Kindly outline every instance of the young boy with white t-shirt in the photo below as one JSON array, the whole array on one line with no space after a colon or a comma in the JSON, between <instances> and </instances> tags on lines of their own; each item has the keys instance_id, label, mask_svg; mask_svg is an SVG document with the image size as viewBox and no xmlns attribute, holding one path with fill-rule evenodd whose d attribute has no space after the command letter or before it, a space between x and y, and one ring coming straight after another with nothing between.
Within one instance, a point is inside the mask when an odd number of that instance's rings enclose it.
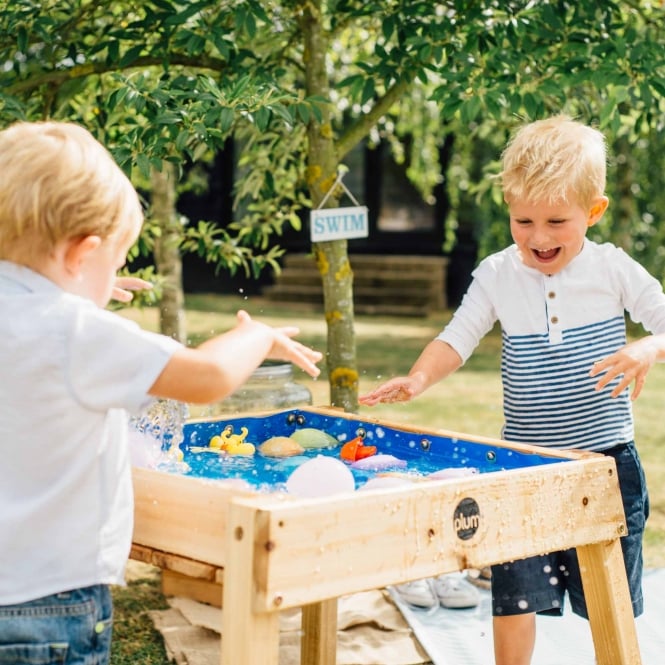
<instances>
[{"instance_id":1,"label":"young boy with white t-shirt","mask_svg":"<svg viewBox=\"0 0 665 665\"><path fill-rule=\"evenodd\" d=\"M122 584L132 536L133 500L127 437L128 414L137 413L157 397L201 404L223 399L240 386L266 357L293 362L315 377L320 354L291 339L298 331L296 327L272 328L252 320L246 312L239 311L234 329L190 349L165 336L142 330L139 326L105 309L112 296L125 301L140 282L115 279L140 231L143 217L137 193L110 155L84 128L64 122L18 123L0 133L0 449L0 663L103 665L108 663L112 619L111 584Z\"/></svg>"}]
</instances>

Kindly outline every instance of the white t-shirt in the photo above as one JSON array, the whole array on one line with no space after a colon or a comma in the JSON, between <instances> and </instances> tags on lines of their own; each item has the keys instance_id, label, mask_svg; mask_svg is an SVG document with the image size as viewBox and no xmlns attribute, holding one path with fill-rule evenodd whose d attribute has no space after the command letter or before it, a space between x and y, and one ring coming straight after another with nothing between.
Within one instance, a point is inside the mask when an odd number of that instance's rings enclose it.
<instances>
[{"instance_id":1,"label":"white t-shirt","mask_svg":"<svg viewBox=\"0 0 665 665\"><path fill-rule=\"evenodd\" d=\"M625 312L652 333L665 333L665 296L659 282L620 249L610 244L599 244L586 240L582 252L564 269L550 277L524 265L514 245L483 260L473 273L473 280L452 320L437 338L449 344L466 361L484 335L499 321L502 329L502 356L501 363L505 424L502 434L506 440L556 447L600 450L631 441L635 435L629 391L625 390L615 399L609 395L620 379L613 380L603 391L595 392L594 387L600 377L588 377L593 363L613 353L626 343Z\"/></svg>"},{"instance_id":2,"label":"white t-shirt","mask_svg":"<svg viewBox=\"0 0 665 665\"><path fill-rule=\"evenodd\" d=\"M180 344L167 337L151 333L83 298L64 292L45 277L9 262L0 261L0 486L0 605L23 602L50 594L96 584L122 584L133 529L133 499L127 437L128 412L136 413L152 401L147 392Z\"/></svg>"}]
</instances>

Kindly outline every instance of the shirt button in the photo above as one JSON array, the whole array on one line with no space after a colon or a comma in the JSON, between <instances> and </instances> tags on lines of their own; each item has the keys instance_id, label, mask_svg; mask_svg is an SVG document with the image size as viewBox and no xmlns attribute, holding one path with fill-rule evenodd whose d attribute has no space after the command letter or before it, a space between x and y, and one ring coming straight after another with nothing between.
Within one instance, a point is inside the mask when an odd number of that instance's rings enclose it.
<instances>
[{"instance_id":1,"label":"shirt button","mask_svg":"<svg viewBox=\"0 0 665 665\"><path fill-rule=\"evenodd\" d=\"M105 626L104 622L101 622L101 621L96 623L94 629L97 634L101 634L105 630Z\"/></svg>"},{"instance_id":2,"label":"shirt button","mask_svg":"<svg viewBox=\"0 0 665 665\"><path fill-rule=\"evenodd\" d=\"M552 317L551 318L551 323L553 324L557 324L559 320L558 317L554 316Z\"/></svg>"},{"instance_id":3,"label":"shirt button","mask_svg":"<svg viewBox=\"0 0 665 665\"><path fill-rule=\"evenodd\" d=\"M548 294L548 298L552 299L555 298L556 295L555 292L551 291Z\"/></svg>"}]
</instances>

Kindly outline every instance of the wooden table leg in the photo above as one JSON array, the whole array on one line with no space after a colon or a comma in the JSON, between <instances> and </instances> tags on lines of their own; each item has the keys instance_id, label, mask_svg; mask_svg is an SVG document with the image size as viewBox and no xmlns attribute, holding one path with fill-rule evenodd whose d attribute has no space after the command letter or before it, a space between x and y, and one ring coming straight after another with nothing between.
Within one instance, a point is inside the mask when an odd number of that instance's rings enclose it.
<instances>
[{"instance_id":1,"label":"wooden table leg","mask_svg":"<svg viewBox=\"0 0 665 665\"><path fill-rule=\"evenodd\" d=\"M619 538L611 541L576 547L578 556L596 657L597 665L641 665L641 658L621 547Z\"/></svg>"},{"instance_id":2,"label":"wooden table leg","mask_svg":"<svg viewBox=\"0 0 665 665\"><path fill-rule=\"evenodd\" d=\"M333 598L305 606L302 609L301 665L336 665L337 640L337 599Z\"/></svg>"},{"instance_id":3,"label":"wooden table leg","mask_svg":"<svg viewBox=\"0 0 665 665\"><path fill-rule=\"evenodd\" d=\"M258 613L253 610L252 603L255 594L253 574L255 527L252 511L232 504L229 513L229 531L227 535L226 561L223 590L221 665L278 665L279 657L279 612L264 612Z\"/></svg>"}]
</instances>

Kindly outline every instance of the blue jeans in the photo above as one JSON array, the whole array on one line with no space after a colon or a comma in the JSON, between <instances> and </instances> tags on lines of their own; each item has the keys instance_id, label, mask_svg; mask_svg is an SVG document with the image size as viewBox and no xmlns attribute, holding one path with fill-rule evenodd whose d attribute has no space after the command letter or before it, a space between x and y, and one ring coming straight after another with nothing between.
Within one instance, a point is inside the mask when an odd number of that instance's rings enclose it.
<instances>
[{"instance_id":1,"label":"blue jeans","mask_svg":"<svg viewBox=\"0 0 665 665\"><path fill-rule=\"evenodd\" d=\"M90 587L69 591L14 605L0 605L0 665L108 665L109 661L112 627L112 599L109 587L105 585L96 585Z\"/></svg>"},{"instance_id":2,"label":"blue jeans","mask_svg":"<svg viewBox=\"0 0 665 665\"><path fill-rule=\"evenodd\" d=\"M567 590L573 612L584 618L588 618L576 550L570 549L492 566L492 598L494 615L511 615L535 612L542 614L561 615L563 611L564 594ZM643 598L641 585L643 565L642 540L649 511L649 501L644 471L634 443L630 442L601 452L615 459L619 484L626 520L628 534L620 539L634 616L639 616L643 611Z\"/></svg>"}]
</instances>

